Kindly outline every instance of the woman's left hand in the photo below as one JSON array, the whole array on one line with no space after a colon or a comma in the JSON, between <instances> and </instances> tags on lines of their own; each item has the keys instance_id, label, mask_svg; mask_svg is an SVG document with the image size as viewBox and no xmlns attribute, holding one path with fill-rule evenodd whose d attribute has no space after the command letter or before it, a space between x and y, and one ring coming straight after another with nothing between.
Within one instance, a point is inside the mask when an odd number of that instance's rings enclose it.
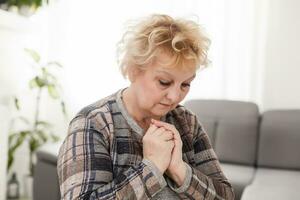
<instances>
[{"instance_id":1,"label":"woman's left hand","mask_svg":"<svg viewBox=\"0 0 300 200\"><path fill-rule=\"evenodd\" d=\"M159 127L163 127L168 130L172 132L173 132L174 140L174 145L175 143L173 150L172 149L171 160L169 166L167 169L166 173L169 177L174 180L179 187L183 184L186 174L186 165L184 161L182 159L182 141L180 135L178 131L175 127L174 125L164 122L152 119L152 121L151 121L155 126Z\"/></svg>"}]
</instances>

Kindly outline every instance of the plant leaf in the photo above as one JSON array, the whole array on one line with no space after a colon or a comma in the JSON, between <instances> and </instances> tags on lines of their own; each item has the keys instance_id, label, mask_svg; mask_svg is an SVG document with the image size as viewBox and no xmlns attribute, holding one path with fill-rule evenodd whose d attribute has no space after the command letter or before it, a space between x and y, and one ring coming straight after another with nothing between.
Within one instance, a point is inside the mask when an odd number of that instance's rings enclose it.
<instances>
[{"instance_id":1,"label":"plant leaf","mask_svg":"<svg viewBox=\"0 0 300 200\"><path fill-rule=\"evenodd\" d=\"M41 6L43 2L42 0L34 0L36 8L41 7Z\"/></svg>"},{"instance_id":2,"label":"plant leaf","mask_svg":"<svg viewBox=\"0 0 300 200\"><path fill-rule=\"evenodd\" d=\"M60 139L60 137L56 135L52 134L50 134L50 136L53 142L58 142Z\"/></svg>"},{"instance_id":3,"label":"plant leaf","mask_svg":"<svg viewBox=\"0 0 300 200\"><path fill-rule=\"evenodd\" d=\"M20 110L19 99L16 97L14 97L14 104L17 110Z\"/></svg>"},{"instance_id":4,"label":"plant leaf","mask_svg":"<svg viewBox=\"0 0 300 200\"><path fill-rule=\"evenodd\" d=\"M27 135L30 134L30 131L19 131L21 132L17 132L9 136L9 142L8 157L7 170L9 171L12 165L13 164L15 151L22 145L25 140ZM12 145L14 137L16 140L14 144Z\"/></svg>"},{"instance_id":5,"label":"plant leaf","mask_svg":"<svg viewBox=\"0 0 300 200\"><path fill-rule=\"evenodd\" d=\"M50 96L54 99L58 99L59 98L59 94L55 86L56 85L48 85L48 92Z\"/></svg>"},{"instance_id":6,"label":"plant leaf","mask_svg":"<svg viewBox=\"0 0 300 200\"><path fill-rule=\"evenodd\" d=\"M64 101L61 101L61 105L62 113L65 115L63 116L67 116L66 107Z\"/></svg>"},{"instance_id":7,"label":"plant leaf","mask_svg":"<svg viewBox=\"0 0 300 200\"><path fill-rule=\"evenodd\" d=\"M29 120L22 116L19 116L15 119L18 119L28 125L30 124Z\"/></svg>"},{"instance_id":8,"label":"plant leaf","mask_svg":"<svg viewBox=\"0 0 300 200\"><path fill-rule=\"evenodd\" d=\"M30 134L30 131L22 131L14 133L9 136L9 149L12 149L10 150L15 151L24 141L27 135ZM16 137L16 142L12 145L14 137L15 139Z\"/></svg>"},{"instance_id":9,"label":"plant leaf","mask_svg":"<svg viewBox=\"0 0 300 200\"><path fill-rule=\"evenodd\" d=\"M33 60L37 63L41 62L40 61L40 56L35 50L26 48L24 49L27 54L30 55Z\"/></svg>"},{"instance_id":10,"label":"plant leaf","mask_svg":"<svg viewBox=\"0 0 300 200\"><path fill-rule=\"evenodd\" d=\"M57 78L52 74L48 72L45 74L46 77L49 81L50 82L53 84L57 84Z\"/></svg>"},{"instance_id":11,"label":"plant leaf","mask_svg":"<svg viewBox=\"0 0 300 200\"><path fill-rule=\"evenodd\" d=\"M38 139L37 139L33 136L31 136L29 142L29 148L30 152L35 152L38 147L41 146L41 145Z\"/></svg>"},{"instance_id":12,"label":"plant leaf","mask_svg":"<svg viewBox=\"0 0 300 200\"><path fill-rule=\"evenodd\" d=\"M62 64L60 64L60 63L56 61L51 61L53 62L49 62L45 65L48 66L56 66L62 68L63 68Z\"/></svg>"},{"instance_id":13,"label":"plant leaf","mask_svg":"<svg viewBox=\"0 0 300 200\"><path fill-rule=\"evenodd\" d=\"M51 126L53 125L45 121L37 121L36 125L39 126L41 126L47 128L53 127Z\"/></svg>"},{"instance_id":14,"label":"plant leaf","mask_svg":"<svg viewBox=\"0 0 300 200\"><path fill-rule=\"evenodd\" d=\"M13 153L12 155L9 151L8 155L7 168L8 173L9 172L11 168L14 161L14 158Z\"/></svg>"},{"instance_id":15,"label":"plant leaf","mask_svg":"<svg viewBox=\"0 0 300 200\"><path fill-rule=\"evenodd\" d=\"M38 87L41 88L45 86L46 84L47 86L47 80L44 79L38 76L36 76L36 77L30 80L29 85L30 89Z\"/></svg>"},{"instance_id":16,"label":"plant leaf","mask_svg":"<svg viewBox=\"0 0 300 200\"><path fill-rule=\"evenodd\" d=\"M41 88L45 86L46 84L47 86L47 80L44 79L37 76L36 75L35 79L37 86Z\"/></svg>"},{"instance_id":17,"label":"plant leaf","mask_svg":"<svg viewBox=\"0 0 300 200\"><path fill-rule=\"evenodd\" d=\"M46 68L44 67L42 67L41 70L43 74L44 75L48 74L48 72Z\"/></svg>"},{"instance_id":18,"label":"plant leaf","mask_svg":"<svg viewBox=\"0 0 300 200\"><path fill-rule=\"evenodd\" d=\"M38 87L36 80L36 78L34 78L29 81L29 85L30 89L32 89Z\"/></svg>"},{"instance_id":19,"label":"plant leaf","mask_svg":"<svg viewBox=\"0 0 300 200\"><path fill-rule=\"evenodd\" d=\"M18 136L19 133L10 133L8 139L8 143L10 147L12 143L12 142L16 136Z\"/></svg>"},{"instance_id":20,"label":"plant leaf","mask_svg":"<svg viewBox=\"0 0 300 200\"><path fill-rule=\"evenodd\" d=\"M43 144L47 142L48 141L48 137L46 133L44 131L40 130L37 131L38 136L41 140L42 142L39 143L42 144Z\"/></svg>"}]
</instances>

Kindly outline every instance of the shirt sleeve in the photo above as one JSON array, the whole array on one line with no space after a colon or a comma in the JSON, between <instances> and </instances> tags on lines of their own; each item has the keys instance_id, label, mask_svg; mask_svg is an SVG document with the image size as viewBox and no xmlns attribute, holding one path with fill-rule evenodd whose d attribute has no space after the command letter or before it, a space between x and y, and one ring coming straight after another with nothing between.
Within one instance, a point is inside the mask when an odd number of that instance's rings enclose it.
<instances>
[{"instance_id":1,"label":"shirt sleeve","mask_svg":"<svg viewBox=\"0 0 300 200\"><path fill-rule=\"evenodd\" d=\"M113 167L110 151L109 134L107 131L107 124L104 123L102 127L94 122L95 120L82 116L77 116L71 121L68 132L68 135L60 149L57 167L61 194L61 198L69 200L78 199L149 199L162 190L167 185L162 174L157 173L149 161L145 160L129 168L121 174L115 177L113 174Z\"/></svg>"},{"instance_id":2,"label":"shirt sleeve","mask_svg":"<svg viewBox=\"0 0 300 200\"><path fill-rule=\"evenodd\" d=\"M202 127L199 123L195 115L191 121L191 125L193 132L193 137L192 144L195 164L188 163L187 171L184 183L180 188L176 188L176 186L169 180L167 180L169 187L179 195L183 199L195 199L216 200L214 199L223 200L232 200L235 198L232 186L228 181L221 169L219 161L213 149L207 134L205 132Z\"/></svg>"}]
</instances>

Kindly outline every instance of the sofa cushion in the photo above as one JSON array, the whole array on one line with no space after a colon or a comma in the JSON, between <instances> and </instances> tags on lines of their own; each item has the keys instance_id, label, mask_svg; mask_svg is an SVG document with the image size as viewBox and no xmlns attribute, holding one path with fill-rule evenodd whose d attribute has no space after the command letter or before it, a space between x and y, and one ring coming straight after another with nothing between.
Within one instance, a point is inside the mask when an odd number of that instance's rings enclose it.
<instances>
[{"instance_id":1,"label":"sofa cushion","mask_svg":"<svg viewBox=\"0 0 300 200\"><path fill-rule=\"evenodd\" d=\"M281 200L285 199L290 200L299 199L300 178L300 171L285 170L275 169L262 168L258 168L255 175L254 179L251 185L247 186L242 195L242 200L264 200L268 199L277 200Z\"/></svg>"},{"instance_id":2,"label":"sofa cushion","mask_svg":"<svg viewBox=\"0 0 300 200\"><path fill-rule=\"evenodd\" d=\"M215 136L216 130L216 125L217 125L215 120L211 119L208 119L202 118L200 122L204 130L208 135L210 140L213 147L214 149L215 147L215 140L216 134Z\"/></svg>"},{"instance_id":3,"label":"sofa cushion","mask_svg":"<svg viewBox=\"0 0 300 200\"><path fill-rule=\"evenodd\" d=\"M300 169L300 158L299 154L300 134L300 110L274 110L265 112L262 116L259 143L258 162L258 166L262 167L266 167L290 169Z\"/></svg>"},{"instance_id":4,"label":"sofa cushion","mask_svg":"<svg viewBox=\"0 0 300 200\"><path fill-rule=\"evenodd\" d=\"M208 133L212 140L213 145L219 160L228 163L255 165L257 142L257 136L259 113L257 105L253 103L236 101L222 100L190 100L185 103L186 107L196 114L207 132L214 131L214 133ZM206 127L206 123L210 125L210 127Z\"/></svg>"},{"instance_id":5,"label":"sofa cushion","mask_svg":"<svg viewBox=\"0 0 300 200\"><path fill-rule=\"evenodd\" d=\"M255 169L256 168L243 165L241 165L221 163L221 166L225 175L228 179L229 181L232 185L234 189L235 195L237 200L239 200L245 187L250 184L254 176Z\"/></svg>"},{"instance_id":6,"label":"sofa cushion","mask_svg":"<svg viewBox=\"0 0 300 200\"><path fill-rule=\"evenodd\" d=\"M220 119L218 123L217 130L217 134L215 144L215 150L221 161L234 163L241 164L245 164L254 165L255 161L255 155L256 151L255 147L257 146L257 121L253 119L248 121L244 119L237 119L232 121L225 119Z\"/></svg>"}]
</instances>

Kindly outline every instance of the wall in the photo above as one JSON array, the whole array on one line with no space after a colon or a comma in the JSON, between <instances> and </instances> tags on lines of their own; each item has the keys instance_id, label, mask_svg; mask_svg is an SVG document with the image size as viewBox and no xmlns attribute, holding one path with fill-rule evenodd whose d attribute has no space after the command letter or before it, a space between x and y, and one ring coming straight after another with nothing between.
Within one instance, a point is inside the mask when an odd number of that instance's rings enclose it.
<instances>
[{"instance_id":1,"label":"wall","mask_svg":"<svg viewBox=\"0 0 300 200\"><path fill-rule=\"evenodd\" d=\"M299 11L300 7L300 1L294 0L272 0L270 3L268 22L266 47L265 52L265 67L263 87L263 106L264 110L280 108L300 108L300 81L299 77L300 71L300 58L299 54L300 40L300 20L299 22L300 15Z\"/></svg>"}]
</instances>

